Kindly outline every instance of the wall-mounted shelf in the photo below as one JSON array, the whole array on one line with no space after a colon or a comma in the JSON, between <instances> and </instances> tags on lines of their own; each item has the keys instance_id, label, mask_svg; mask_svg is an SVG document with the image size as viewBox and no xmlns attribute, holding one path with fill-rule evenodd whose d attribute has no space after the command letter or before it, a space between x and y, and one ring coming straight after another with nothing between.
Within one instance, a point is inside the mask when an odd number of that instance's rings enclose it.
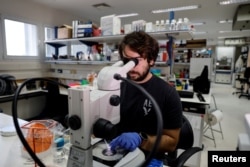
<instances>
[{"instance_id":1,"label":"wall-mounted shelf","mask_svg":"<svg viewBox=\"0 0 250 167\"><path fill-rule=\"evenodd\" d=\"M55 43L59 43L65 45L74 44L79 43L79 41L83 43L85 42L100 43L115 43L120 41L125 35L115 35L113 36L103 36L91 37L77 38L65 39L61 39L47 40L44 42L48 44ZM150 35L158 40L167 39L168 37L172 37L176 39L191 39L193 38L191 32L189 31L161 31L159 32L153 32L149 33Z\"/></svg>"},{"instance_id":2,"label":"wall-mounted shelf","mask_svg":"<svg viewBox=\"0 0 250 167\"><path fill-rule=\"evenodd\" d=\"M54 59L50 58L44 61L46 63L50 63L52 72L50 73L51 77L78 80L84 77L93 70L98 71L105 66L114 64L115 61L94 61L78 60L73 55L73 58L64 59ZM81 38L63 39L45 40L45 44L53 47L58 54L58 49L66 45L67 53L65 54L71 54L71 46L76 45L80 45L85 44L91 46L94 44L105 44L103 43L112 44L118 44L123 39L125 35L117 35L113 36L107 36L89 37ZM168 41L169 37L174 37L171 39L192 39L191 31L163 31L161 32L153 32L148 34L158 40L164 40ZM159 61L155 62L155 67L162 68L165 74L167 70L165 67L169 66L168 62L164 61ZM96 67L92 67L93 64ZM59 58L61 57L58 55ZM55 70L55 72L52 71Z\"/></svg>"},{"instance_id":3,"label":"wall-mounted shelf","mask_svg":"<svg viewBox=\"0 0 250 167\"><path fill-rule=\"evenodd\" d=\"M205 48L207 47L175 47L174 50L189 50L187 49L194 50L200 50Z\"/></svg>"},{"instance_id":4,"label":"wall-mounted shelf","mask_svg":"<svg viewBox=\"0 0 250 167\"><path fill-rule=\"evenodd\" d=\"M113 64L117 61L90 61L78 60L80 61L74 60L66 59L63 59L59 60L45 60L45 63L60 64L81 64L85 65L83 64L94 65L106 65ZM162 61L157 61L156 63L155 61L155 65L163 66L167 65L167 63Z\"/></svg>"},{"instance_id":5,"label":"wall-mounted shelf","mask_svg":"<svg viewBox=\"0 0 250 167\"><path fill-rule=\"evenodd\" d=\"M176 62L173 64L177 65L181 65L186 66L191 64L188 62Z\"/></svg>"},{"instance_id":6,"label":"wall-mounted shelf","mask_svg":"<svg viewBox=\"0 0 250 167\"><path fill-rule=\"evenodd\" d=\"M56 52L55 50L56 55L58 55L58 50L60 47L73 45L74 44L82 44L82 43L90 46L95 44L102 43L117 43L121 41L125 35L114 35L110 36L106 36L88 37L80 38L62 39L46 40L45 43L55 48ZM192 39L192 33L189 31L161 31L157 32L152 32L147 34L149 34L153 37L158 40L166 40L169 38L167 37L172 37L176 39ZM108 60L107 62L103 61L78 61L70 60L66 59L68 60L49 60L45 61L48 63L65 64L107 64ZM165 65L168 63L164 62L156 62L156 65ZM109 63L110 64L113 62Z\"/></svg>"},{"instance_id":7,"label":"wall-mounted shelf","mask_svg":"<svg viewBox=\"0 0 250 167\"><path fill-rule=\"evenodd\" d=\"M85 61L81 60L83 61L71 60L65 59L67 60L48 60L44 61L47 63L62 64L88 64L99 65L108 64L112 64L115 62L113 61Z\"/></svg>"}]
</instances>

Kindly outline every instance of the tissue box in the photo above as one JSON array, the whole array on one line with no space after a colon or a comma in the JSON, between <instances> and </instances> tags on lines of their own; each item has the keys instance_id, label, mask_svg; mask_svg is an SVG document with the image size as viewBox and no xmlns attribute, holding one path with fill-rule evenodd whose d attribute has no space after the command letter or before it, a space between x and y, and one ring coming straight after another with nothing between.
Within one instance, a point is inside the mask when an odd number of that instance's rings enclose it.
<instances>
[{"instance_id":1,"label":"tissue box","mask_svg":"<svg viewBox=\"0 0 250 167\"><path fill-rule=\"evenodd\" d=\"M72 38L72 27L67 25L64 25L60 27L57 29L57 38L59 39Z\"/></svg>"},{"instance_id":2,"label":"tissue box","mask_svg":"<svg viewBox=\"0 0 250 167\"><path fill-rule=\"evenodd\" d=\"M101 27L102 34L103 36L108 35L117 35L121 34L121 22L120 18L114 15L108 15L110 16L105 16L101 17L100 23Z\"/></svg>"}]
</instances>

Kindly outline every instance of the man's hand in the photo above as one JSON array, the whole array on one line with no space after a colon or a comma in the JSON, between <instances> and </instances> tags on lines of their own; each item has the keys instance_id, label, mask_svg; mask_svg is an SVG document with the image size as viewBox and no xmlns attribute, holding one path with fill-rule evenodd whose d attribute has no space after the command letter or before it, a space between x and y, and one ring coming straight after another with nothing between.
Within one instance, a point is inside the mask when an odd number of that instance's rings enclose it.
<instances>
[{"instance_id":1,"label":"man's hand","mask_svg":"<svg viewBox=\"0 0 250 167\"><path fill-rule=\"evenodd\" d=\"M119 136L112 140L110 144L112 150L115 150L117 146L118 147L131 151L133 151L141 144L142 140L138 133L134 132L130 132L126 133L123 133Z\"/></svg>"}]
</instances>

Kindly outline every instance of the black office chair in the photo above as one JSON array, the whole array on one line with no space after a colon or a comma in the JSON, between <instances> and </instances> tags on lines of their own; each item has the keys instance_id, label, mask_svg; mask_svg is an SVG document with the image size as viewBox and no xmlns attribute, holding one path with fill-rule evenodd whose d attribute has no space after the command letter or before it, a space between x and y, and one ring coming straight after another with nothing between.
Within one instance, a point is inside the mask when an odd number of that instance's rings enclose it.
<instances>
[{"instance_id":1,"label":"black office chair","mask_svg":"<svg viewBox=\"0 0 250 167\"><path fill-rule=\"evenodd\" d=\"M193 146L194 140L194 136L192 127L188 119L184 116L183 117L183 124L181 129L179 141L176 150L173 152L169 153L165 156L165 160L164 164L168 166L175 167L183 167L186 161L193 155L198 152L203 150L203 147L195 147ZM183 150L183 151L178 157L177 155L178 150Z\"/></svg>"},{"instance_id":2,"label":"black office chair","mask_svg":"<svg viewBox=\"0 0 250 167\"><path fill-rule=\"evenodd\" d=\"M247 67L245 70L244 74L244 78L242 78L242 82L244 86L247 85L247 90L244 92L243 90L242 93L240 93L239 98L244 97L248 97L246 98L250 99L250 94L249 90L250 86L250 67Z\"/></svg>"},{"instance_id":3,"label":"black office chair","mask_svg":"<svg viewBox=\"0 0 250 167\"><path fill-rule=\"evenodd\" d=\"M237 78L234 80L237 81L240 83L240 88L236 88L236 91L232 93L233 95L236 94L237 95L238 94L242 94L244 91L244 85L245 79L240 77L241 75L242 74L237 74Z\"/></svg>"}]
</instances>

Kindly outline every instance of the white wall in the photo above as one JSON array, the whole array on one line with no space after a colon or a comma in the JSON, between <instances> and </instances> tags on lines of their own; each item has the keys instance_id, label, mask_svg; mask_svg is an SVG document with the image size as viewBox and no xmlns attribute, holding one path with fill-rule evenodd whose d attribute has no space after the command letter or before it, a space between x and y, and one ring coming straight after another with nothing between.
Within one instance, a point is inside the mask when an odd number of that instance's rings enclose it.
<instances>
[{"instance_id":1,"label":"white wall","mask_svg":"<svg viewBox=\"0 0 250 167\"><path fill-rule=\"evenodd\" d=\"M44 30L43 26L59 26L65 24L71 25L73 20L82 20L84 19L72 15L63 11L53 9L33 2L29 0L0 0L0 15L18 19L25 21L37 23L40 27L39 30L43 31ZM37 60L10 60L4 59L4 48L5 48L3 40L3 25L0 24L0 74L7 73L14 75L18 79L23 79L33 77L37 77L46 76L46 72L48 71L50 66L47 64L43 64L43 60L45 56L44 53L44 46L43 41L45 40L40 38L41 42L39 50L40 58ZM40 32L40 37L44 39L44 32Z\"/></svg>"},{"instance_id":2,"label":"white wall","mask_svg":"<svg viewBox=\"0 0 250 167\"><path fill-rule=\"evenodd\" d=\"M15 17L24 19L32 21L36 21L42 24L57 25L67 24L71 24L72 20L76 19L80 19L77 17L63 11L56 10L39 4L37 4L29 0L0 0L0 13Z\"/></svg>"}]
</instances>

